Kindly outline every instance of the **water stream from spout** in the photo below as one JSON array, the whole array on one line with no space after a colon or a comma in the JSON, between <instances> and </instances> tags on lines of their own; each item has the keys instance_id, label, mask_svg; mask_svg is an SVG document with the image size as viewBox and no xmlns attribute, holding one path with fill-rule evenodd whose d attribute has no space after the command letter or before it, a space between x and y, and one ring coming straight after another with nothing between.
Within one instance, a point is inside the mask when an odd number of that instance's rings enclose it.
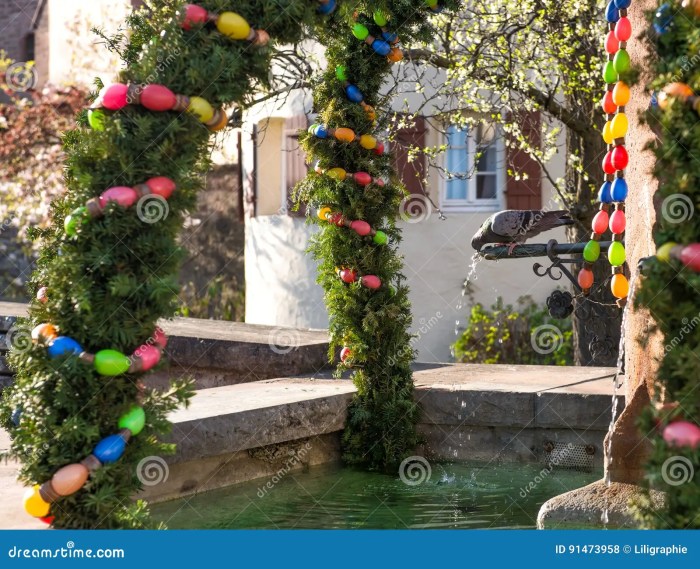
<instances>
[{"instance_id":1,"label":"water stream from spout","mask_svg":"<svg viewBox=\"0 0 700 569\"><path fill-rule=\"evenodd\" d=\"M472 257L467 275L463 283L460 297L456 307L457 317L456 317L454 330L455 336L455 343L459 337L461 320L460 319L462 311L465 307L465 299L469 291L469 286L473 281L477 280L476 270L479 263L483 258L479 254L478 252L475 252ZM456 354L454 344L451 348L451 354L453 359L456 359Z\"/></svg>"}]
</instances>

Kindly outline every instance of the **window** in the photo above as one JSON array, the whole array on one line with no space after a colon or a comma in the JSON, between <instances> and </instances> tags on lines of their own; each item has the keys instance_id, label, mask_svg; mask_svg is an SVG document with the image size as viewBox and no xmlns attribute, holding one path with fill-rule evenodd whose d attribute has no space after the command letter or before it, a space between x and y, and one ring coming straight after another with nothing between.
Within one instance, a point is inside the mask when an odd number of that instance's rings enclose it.
<instances>
[{"instance_id":1,"label":"window","mask_svg":"<svg viewBox=\"0 0 700 569\"><path fill-rule=\"evenodd\" d=\"M446 166L447 172L444 188L442 206L447 209L470 211L495 210L502 206L504 174L503 145L496 125L484 123L469 130L453 126L449 127L447 134Z\"/></svg>"}]
</instances>

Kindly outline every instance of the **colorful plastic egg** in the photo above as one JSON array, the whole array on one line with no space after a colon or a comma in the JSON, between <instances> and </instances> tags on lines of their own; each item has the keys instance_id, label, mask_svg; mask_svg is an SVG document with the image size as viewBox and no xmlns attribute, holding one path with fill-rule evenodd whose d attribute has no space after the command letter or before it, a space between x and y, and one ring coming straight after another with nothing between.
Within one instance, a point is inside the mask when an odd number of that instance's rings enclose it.
<instances>
[{"instance_id":1,"label":"colorful plastic egg","mask_svg":"<svg viewBox=\"0 0 700 569\"><path fill-rule=\"evenodd\" d=\"M391 47L389 43L381 39L375 39L371 45L372 49L378 54L382 56L387 56L391 51Z\"/></svg>"},{"instance_id":2,"label":"colorful plastic egg","mask_svg":"<svg viewBox=\"0 0 700 569\"><path fill-rule=\"evenodd\" d=\"M336 6L336 0L326 0L321 3L317 10L321 15L329 15L335 10Z\"/></svg>"},{"instance_id":3,"label":"colorful plastic egg","mask_svg":"<svg viewBox=\"0 0 700 569\"><path fill-rule=\"evenodd\" d=\"M344 269L340 271L339 275L342 281L349 284L353 283L357 280L357 276L356 272L350 269Z\"/></svg>"},{"instance_id":4,"label":"colorful plastic egg","mask_svg":"<svg viewBox=\"0 0 700 569\"><path fill-rule=\"evenodd\" d=\"M138 199L138 194L134 188L123 186L118 186L110 188L101 194L99 198L99 203L102 208L106 207L108 203L115 202L126 208L130 207L136 203Z\"/></svg>"},{"instance_id":5,"label":"colorful plastic egg","mask_svg":"<svg viewBox=\"0 0 700 569\"><path fill-rule=\"evenodd\" d=\"M625 113L617 113L613 119L611 126L612 134L614 139L623 138L626 136L629 127L629 123L627 117Z\"/></svg>"},{"instance_id":6,"label":"colorful plastic egg","mask_svg":"<svg viewBox=\"0 0 700 569\"><path fill-rule=\"evenodd\" d=\"M68 496L76 492L83 487L89 476L89 470L83 464L75 463L63 467L55 472L51 480L51 486L58 496Z\"/></svg>"},{"instance_id":7,"label":"colorful plastic egg","mask_svg":"<svg viewBox=\"0 0 700 569\"><path fill-rule=\"evenodd\" d=\"M586 290L590 289L593 285L594 281L594 276L592 271L588 269L584 268L579 271L577 278L578 283L582 290Z\"/></svg>"},{"instance_id":8,"label":"colorful plastic egg","mask_svg":"<svg viewBox=\"0 0 700 569\"><path fill-rule=\"evenodd\" d=\"M611 160L612 165L615 170L624 170L627 166L629 162L629 156L627 151L624 145L620 145L615 147L612 151Z\"/></svg>"},{"instance_id":9,"label":"colorful plastic egg","mask_svg":"<svg viewBox=\"0 0 700 569\"><path fill-rule=\"evenodd\" d=\"M606 12L605 12L607 23L616 23L619 18L619 9L615 5L614 0L610 0L606 7Z\"/></svg>"},{"instance_id":10,"label":"colorful plastic egg","mask_svg":"<svg viewBox=\"0 0 700 569\"><path fill-rule=\"evenodd\" d=\"M374 149L377 145L377 141L375 137L365 134L360 137L360 145L364 148L370 150Z\"/></svg>"},{"instance_id":11,"label":"colorful plastic egg","mask_svg":"<svg viewBox=\"0 0 700 569\"><path fill-rule=\"evenodd\" d=\"M104 464L107 464L115 462L123 455L126 447L126 443L122 436L118 434L115 434L102 439L96 446L93 453L98 460Z\"/></svg>"},{"instance_id":12,"label":"colorful plastic egg","mask_svg":"<svg viewBox=\"0 0 700 569\"><path fill-rule=\"evenodd\" d=\"M351 350L347 347L343 347L340 352L340 358L342 362L344 362L352 356Z\"/></svg>"},{"instance_id":13,"label":"colorful plastic egg","mask_svg":"<svg viewBox=\"0 0 700 569\"><path fill-rule=\"evenodd\" d=\"M387 237L386 233L378 229L373 237L373 242L378 245L386 245L388 241L388 237Z\"/></svg>"},{"instance_id":14,"label":"colorful plastic egg","mask_svg":"<svg viewBox=\"0 0 700 569\"><path fill-rule=\"evenodd\" d=\"M328 170L327 175L339 181L344 181L347 175L346 171L342 168L336 167Z\"/></svg>"},{"instance_id":15,"label":"colorful plastic egg","mask_svg":"<svg viewBox=\"0 0 700 569\"><path fill-rule=\"evenodd\" d=\"M84 351L78 342L66 336L58 336L51 341L48 346L48 354L51 359L54 359L61 356L71 354L79 355Z\"/></svg>"},{"instance_id":16,"label":"colorful plastic egg","mask_svg":"<svg viewBox=\"0 0 700 569\"><path fill-rule=\"evenodd\" d=\"M680 252L680 262L695 272L700 272L700 243L686 245Z\"/></svg>"},{"instance_id":17,"label":"colorful plastic egg","mask_svg":"<svg viewBox=\"0 0 700 569\"><path fill-rule=\"evenodd\" d=\"M619 299L626 298L629 292L629 284L627 279L624 274L618 273L613 275L611 282L611 289L613 296Z\"/></svg>"},{"instance_id":18,"label":"colorful plastic egg","mask_svg":"<svg viewBox=\"0 0 700 569\"><path fill-rule=\"evenodd\" d=\"M663 439L670 445L676 447L689 447L693 449L700 445L700 427L688 421L676 421L666 426L663 432Z\"/></svg>"},{"instance_id":19,"label":"colorful plastic egg","mask_svg":"<svg viewBox=\"0 0 700 569\"><path fill-rule=\"evenodd\" d=\"M239 15L233 12L223 12L217 17L216 26L219 32L228 37L235 40L243 40L248 38L251 28L247 21Z\"/></svg>"},{"instance_id":20,"label":"colorful plastic egg","mask_svg":"<svg viewBox=\"0 0 700 569\"><path fill-rule=\"evenodd\" d=\"M604 126L602 134L605 144L612 144L614 140L612 129L612 121L607 121Z\"/></svg>"},{"instance_id":21,"label":"colorful plastic egg","mask_svg":"<svg viewBox=\"0 0 700 569\"><path fill-rule=\"evenodd\" d=\"M372 275L366 275L361 278L361 285L369 289L375 290L381 287L381 281L378 276Z\"/></svg>"},{"instance_id":22,"label":"colorful plastic egg","mask_svg":"<svg viewBox=\"0 0 700 569\"><path fill-rule=\"evenodd\" d=\"M614 0L615 4L615 5L619 10L626 9L631 5L631 0Z\"/></svg>"},{"instance_id":23,"label":"colorful plastic egg","mask_svg":"<svg viewBox=\"0 0 700 569\"><path fill-rule=\"evenodd\" d=\"M671 258L671 253L672 249L676 247L678 244L674 242L668 242L658 247L656 255L657 259L663 262L669 262Z\"/></svg>"},{"instance_id":24,"label":"colorful plastic egg","mask_svg":"<svg viewBox=\"0 0 700 569\"><path fill-rule=\"evenodd\" d=\"M402 50L398 48L394 47L395 48L392 48L387 57L392 63L396 63L402 60L404 56Z\"/></svg>"},{"instance_id":25,"label":"colorful plastic egg","mask_svg":"<svg viewBox=\"0 0 700 569\"><path fill-rule=\"evenodd\" d=\"M628 192L628 184L624 178L616 178L612 183L610 191L611 201L616 202L623 202L627 198Z\"/></svg>"},{"instance_id":26,"label":"colorful plastic egg","mask_svg":"<svg viewBox=\"0 0 700 569\"><path fill-rule=\"evenodd\" d=\"M207 10L199 6L191 4L189 4L184 7L184 18L181 24L181 27L188 32L194 25L202 25L206 23L208 19L208 14Z\"/></svg>"},{"instance_id":27,"label":"colorful plastic egg","mask_svg":"<svg viewBox=\"0 0 700 569\"><path fill-rule=\"evenodd\" d=\"M141 371L148 371L157 365L161 358L161 351L156 346L148 345L142 345L135 351L134 355L138 357L141 361Z\"/></svg>"},{"instance_id":28,"label":"colorful plastic egg","mask_svg":"<svg viewBox=\"0 0 700 569\"><path fill-rule=\"evenodd\" d=\"M608 227L609 217L608 212L604 210L600 210L594 217L592 221L592 227L593 231L597 234L604 234Z\"/></svg>"},{"instance_id":29,"label":"colorful plastic egg","mask_svg":"<svg viewBox=\"0 0 700 569\"><path fill-rule=\"evenodd\" d=\"M372 178L370 174L366 172L358 172L353 175L353 179L358 185L365 186L369 185L372 181Z\"/></svg>"},{"instance_id":30,"label":"colorful plastic egg","mask_svg":"<svg viewBox=\"0 0 700 569\"><path fill-rule=\"evenodd\" d=\"M342 65L338 65L335 70L336 76L336 78L340 81L346 81L347 79L347 72L346 67Z\"/></svg>"},{"instance_id":31,"label":"colorful plastic egg","mask_svg":"<svg viewBox=\"0 0 700 569\"><path fill-rule=\"evenodd\" d=\"M615 37L620 41L627 41L630 39L632 32L632 27L630 21L627 17L621 17L616 24L614 31Z\"/></svg>"},{"instance_id":32,"label":"colorful plastic egg","mask_svg":"<svg viewBox=\"0 0 700 569\"><path fill-rule=\"evenodd\" d=\"M657 34L662 35L667 32L673 23L674 12L669 3L664 3L659 8L655 14L653 22L653 27Z\"/></svg>"},{"instance_id":33,"label":"colorful plastic egg","mask_svg":"<svg viewBox=\"0 0 700 569\"><path fill-rule=\"evenodd\" d=\"M604 66L603 73L603 78L605 83L610 84L617 82L618 73L615 69L613 61L607 61Z\"/></svg>"},{"instance_id":34,"label":"colorful plastic egg","mask_svg":"<svg viewBox=\"0 0 700 569\"><path fill-rule=\"evenodd\" d=\"M342 127L335 129L334 135L336 139L342 142L350 142L354 141L355 137L354 131L348 128Z\"/></svg>"},{"instance_id":35,"label":"colorful plastic egg","mask_svg":"<svg viewBox=\"0 0 700 569\"><path fill-rule=\"evenodd\" d=\"M374 11L373 15L373 19L375 23L379 26L385 26L388 22L388 18L387 14L383 11L378 9Z\"/></svg>"},{"instance_id":36,"label":"colorful plastic egg","mask_svg":"<svg viewBox=\"0 0 700 569\"><path fill-rule=\"evenodd\" d=\"M390 43L396 43L398 40L398 36L396 33L388 31L383 31L382 34L382 38L386 41Z\"/></svg>"},{"instance_id":37,"label":"colorful plastic egg","mask_svg":"<svg viewBox=\"0 0 700 569\"><path fill-rule=\"evenodd\" d=\"M13 410L10 419L14 427L19 427L23 411L22 407L18 407Z\"/></svg>"},{"instance_id":38,"label":"colorful plastic egg","mask_svg":"<svg viewBox=\"0 0 700 569\"><path fill-rule=\"evenodd\" d=\"M612 92L607 89L601 102L602 109L607 114L613 114L617 111L617 106L614 102Z\"/></svg>"},{"instance_id":39,"label":"colorful plastic egg","mask_svg":"<svg viewBox=\"0 0 700 569\"><path fill-rule=\"evenodd\" d=\"M29 488L25 491L23 499L23 505L26 512L31 516L39 518L47 516L50 510L50 504L45 501L41 496L39 491L40 487L39 485L35 485L31 488Z\"/></svg>"},{"instance_id":40,"label":"colorful plastic egg","mask_svg":"<svg viewBox=\"0 0 700 569\"><path fill-rule=\"evenodd\" d=\"M625 231L626 225L626 218L625 214L623 210L617 209L611 214L609 222L609 228L612 233L617 235L621 234Z\"/></svg>"},{"instance_id":41,"label":"colorful plastic egg","mask_svg":"<svg viewBox=\"0 0 700 569\"><path fill-rule=\"evenodd\" d=\"M624 246L621 242L617 241L613 241L608 249L608 258L610 265L615 267L623 265L626 259L626 254Z\"/></svg>"},{"instance_id":42,"label":"colorful plastic egg","mask_svg":"<svg viewBox=\"0 0 700 569\"><path fill-rule=\"evenodd\" d=\"M334 212L336 213L331 213L328 217L328 222L335 225L339 227L343 227L345 224L345 220L341 212Z\"/></svg>"},{"instance_id":43,"label":"colorful plastic egg","mask_svg":"<svg viewBox=\"0 0 700 569\"><path fill-rule=\"evenodd\" d=\"M615 34L612 30L607 33L605 44L605 49L608 54L614 55L619 49L619 41L615 35Z\"/></svg>"},{"instance_id":44,"label":"colorful plastic egg","mask_svg":"<svg viewBox=\"0 0 700 569\"><path fill-rule=\"evenodd\" d=\"M128 86L120 83L117 83L104 87L100 93L100 97L102 101L102 106L110 110L116 111L121 109L127 105Z\"/></svg>"},{"instance_id":45,"label":"colorful plastic egg","mask_svg":"<svg viewBox=\"0 0 700 569\"><path fill-rule=\"evenodd\" d=\"M153 334L152 338L154 343L162 348L166 347L168 339L166 334L160 327L156 327Z\"/></svg>"},{"instance_id":46,"label":"colorful plastic egg","mask_svg":"<svg viewBox=\"0 0 700 569\"><path fill-rule=\"evenodd\" d=\"M208 101L200 97L190 97L187 109L188 111L196 116L200 122L206 123L212 119L214 114L214 110Z\"/></svg>"},{"instance_id":47,"label":"colorful plastic egg","mask_svg":"<svg viewBox=\"0 0 700 569\"><path fill-rule=\"evenodd\" d=\"M605 174L615 174L615 168L612 163L612 151L608 151L603 159L602 168Z\"/></svg>"},{"instance_id":48,"label":"colorful plastic egg","mask_svg":"<svg viewBox=\"0 0 700 569\"><path fill-rule=\"evenodd\" d=\"M585 246L583 252L583 257L587 262L594 263L599 258L600 252L600 245L598 241L594 240L590 240Z\"/></svg>"},{"instance_id":49,"label":"colorful plastic egg","mask_svg":"<svg viewBox=\"0 0 700 569\"><path fill-rule=\"evenodd\" d=\"M356 220L350 223L350 228L353 230L360 236L365 236L371 233L371 227L366 221L360 220Z\"/></svg>"},{"instance_id":50,"label":"colorful plastic egg","mask_svg":"<svg viewBox=\"0 0 700 569\"><path fill-rule=\"evenodd\" d=\"M327 221L327 216L332 212L331 208L330 208L326 206L318 210L317 217L322 221Z\"/></svg>"},{"instance_id":51,"label":"colorful plastic egg","mask_svg":"<svg viewBox=\"0 0 700 569\"><path fill-rule=\"evenodd\" d=\"M44 286L45 287L41 287L37 290L36 297L36 298L40 303L45 304L48 302L48 288Z\"/></svg>"},{"instance_id":52,"label":"colorful plastic egg","mask_svg":"<svg viewBox=\"0 0 700 569\"><path fill-rule=\"evenodd\" d=\"M606 180L601 186L598 193L598 201L602 203L612 203L613 200L611 194L611 189L612 183Z\"/></svg>"},{"instance_id":53,"label":"colorful plastic egg","mask_svg":"<svg viewBox=\"0 0 700 569\"><path fill-rule=\"evenodd\" d=\"M141 104L146 108L153 111L164 111L171 110L176 104L177 100L175 94L165 86L157 84L151 84L145 86L142 91L140 97Z\"/></svg>"},{"instance_id":54,"label":"colorful plastic egg","mask_svg":"<svg viewBox=\"0 0 700 569\"><path fill-rule=\"evenodd\" d=\"M80 229L89 219L87 208L81 206L72 211L64 220L64 230L67 235L71 237L76 236Z\"/></svg>"},{"instance_id":55,"label":"colorful plastic egg","mask_svg":"<svg viewBox=\"0 0 700 569\"><path fill-rule=\"evenodd\" d=\"M360 103L364 98L361 92L356 86L349 84L345 89L347 97L351 102Z\"/></svg>"},{"instance_id":56,"label":"colorful plastic egg","mask_svg":"<svg viewBox=\"0 0 700 569\"><path fill-rule=\"evenodd\" d=\"M105 127L105 113L98 109L88 110L88 123L93 130L98 131L104 131Z\"/></svg>"},{"instance_id":57,"label":"colorful plastic egg","mask_svg":"<svg viewBox=\"0 0 700 569\"><path fill-rule=\"evenodd\" d=\"M618 81L615 86L612 93L612 98L615 105L622 107L627 105L630 99L630 88L626 83L622 81Z\"/></svg>"},{"instance_id":58,"label":"colorful plastic egg","mask_svg":"<svg viewBox=\"0 0 700 569\"><path fill-rule=\"evenodd\" d=\"M383 155L385 149L385 145L381 142L377 142L377 144L373 151L376 155Z\"/></svg>"},{"instance_id":59,"label":"colorful plastic egg","mask_svg":"<svg viewBox=\"0 0 700 569\"><path fill-rule=\"evenodd\" d=\"M128 412L121 416L118 422L119 429L128 429L134 436L140 433L144 427L145 423L145 413L143 408L138 406L133 406Z\"/></svg>"},{"instance_id":60,"label":"colorful plastic egg","mask_svg":"<svg viewBox=\"0 0 700 569\"><path fill-rule=\"evenodd\" d=\"M149 179L146 184L152 194L158 195L168 200L176 188L175 183L169 178L160 176Z\"/></svg>"},{"instance_id":61,"label":"colorful plastic egg","mask_svg":"<svg viewBox=\"0 0 700 569\"><path fill-rule=\"evenodd\" d=\"M687 84L678 82L673 82L664 87L658 98L658 103L661 109L666 109L669 102L669 97L674 97L684 101L694 94L692 89Z\"/></svg>"},{"instance_id":62,"label":"colorful plastic egg","mask_svg":"<svg viewBox=\"0 0 700 569\"><path fill-rule=\"evenodd\" d=\"M52 340L58 336L57 329L51 324L47 323L43 323L36 326L31 332L31 336L32 340L37 342L41 341L44 342L48 342Z\"/></svg>"},{"instance_id":63,"label":"colorful plastic egg","mask_svg":"<svg viewBox=\"0 0 700 569\"><path fill-rule=\"evenodd\" d=\"M700 16L700 0L683 0L682 7L690 11L693 11L695 16Z\"/></svg>"},{"instance_id":64,"label":"colorful plastic egg","mask_svg":"<svg viewBox=\"0 0 700 569\"><path fill-rule=\"evenodd\" d=\"M619 75L627 73L629 71L631 63L629 53L624 49L620 49L615 55L613 62L614 68L617 74Z\"/></svg>"},{"instance_id":65,"label":"colorful plastic egg","mask_svg":"<svg viewBox=\"0 0 700 569\"><path fill-rule=\"evenodd\" d=\"M317 138L326 139L328 136L328 132L326 128L324 126L320 125L313 125L312 127L313 129L312 134L316 136Z\"/></svg>"},{"instance_id":66,"label":"colorful plastic egg","mask_svg":"<svg viewBox=\"0 0 700 569\"><path fill-rule=\"evenodd\" d=\"M432 8L436 8L438 4L438 0L424 0L425 5L432 9Z\"/></svg>"},{"instance_id":67,"label":"colorful plastic egg","mask_svg":"<svg viewBox=\"0 0 700 569\"><path fill-rule=\"evenodd\" d=\"M362 40L366 39L369 34L368 29L363 25L358 23L353 25L352 30L353 35L358 39Z\"/></svg>"},{"instance_id":68,"label":"colorful plastic egg","mask_svg":"<svg viewBox=\"0 0 700 569\"><path fill-rule=\"evenodd\" d=\"M98 374L105 376L115 376L123 374L129 369L131 362L129 358L119 351L108 349L98 351L95 355L94 366Z\"/></svg>"}]
</instances>

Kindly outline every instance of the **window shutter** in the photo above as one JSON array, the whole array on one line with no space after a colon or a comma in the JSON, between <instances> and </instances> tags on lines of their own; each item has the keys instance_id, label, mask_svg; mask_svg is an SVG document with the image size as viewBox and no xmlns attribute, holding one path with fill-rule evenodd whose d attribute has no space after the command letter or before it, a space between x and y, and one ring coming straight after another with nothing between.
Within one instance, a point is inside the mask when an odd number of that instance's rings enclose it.
<instances>
[{"instance_id":1,"label":"window shutter","mask_svg":"<svg viewBox=\"0 0 700 569\"><path fill-rule=\"evenodd\" d=\"M423 180L426 172L425 161L425 157L423 153L419 153L413 157L413 161L409 161L409 151L410 147L425 148L426 128L424 117L420 116L415 118L412 126L405 128L399 130L395 136L396 142L394 152L394 166L399 176L409 193L424 195L423 184Z\"/></svg>"},{"instance_id":2,"label":"window shutter","mask_svg":"<svg viewBox=\"0 0 700 569\"><path fill-rule=\"evenodd\" d=\"M542 176L540 164L525 152L517 148L507 147L507 169L519 175L526 175L527 179L517 180L509 174L506 185L506 208L511 209L542 209ZM541 143L541 136L540 132L541 122L540 112L521 112L517 116L525 137L532 146L539 147Z\"/></svg>"},{"instance_id":3,"label":"window shutter","mask_svg":"<svg viewBox=\"0 0 700 569\"><path fill-rule=\"evenodd\" d=\"M308 126L308 121L306 115L296 115L285 120L283 148L285 164L285 175L286 207L288 215L295 217L304 217L306 214L306 208L305 204L301 203L298 210L293 210L295 204L294 193L294 188L307 174L308 167L306 163L306 156L299 144L299 130L305 130Z\"/></svg>"}]
</instances>

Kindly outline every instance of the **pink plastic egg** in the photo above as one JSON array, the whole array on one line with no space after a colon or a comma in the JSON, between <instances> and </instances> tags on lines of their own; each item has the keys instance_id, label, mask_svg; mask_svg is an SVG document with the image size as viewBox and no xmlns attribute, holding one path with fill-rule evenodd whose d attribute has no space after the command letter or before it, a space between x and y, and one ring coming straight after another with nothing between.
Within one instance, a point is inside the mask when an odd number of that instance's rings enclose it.
<instances>
[{"instance_id":1,"label":"pink plastic egg","mask_svg":"<svg viewBox=\"0 0 700 569\"><path fill-rule=\"evenodd\" d=\"M381 142L377 142L377 144L373 150L373 152L377 155L381 155L384 153L385 147L383 143Z\"/></svg>"},{"instance_id":2,"label":"pink plastic egg","mask_svg":"<svg viewBox=\"0 0 700 569\"><path fill-rule=\"evenodd\" d=\"M154 343L162 348L166 347L168 339L164 331L160 327L156 327L153 335L153 339Z\"/></svg>"},{"instance_id":3,"label":"pink plastic egg","mask_svg":"<svg viewBox=\"0 0 700 569\"><path fill-rule=\"evenodd\" d=\"M165 199L169 199L176 187L175 183L170 179L166 177L155 177L148 180L146 184L152 193L160 196Z\"/></svg>"},{"instance_id":4,"label":"pink plastic egg","mask_svg":"<svg viewBox=\"0 0 700 569\"><path fill-rule=\"evenodd\" d=\"M609 226L610 231L614 234L620 234L624 232L626 227L626 217L624 211L620 210L615 210L610 217Z\"/></svg>"},{"instance_id":5,"label":"pink plastic egg","mask_svg":"<svg viewBox=\"0 0 700 569\"><path fill-rule=\"evenodd\" d=\"M144 87L140 97L142 105L148 109L154 111L165 111L170 110L176 105L176 96L172 91L163 85L156 84L152 84Z\"/></svg>"},{"instance_id":6,"label":"pink plastic egg","mask_svg":"<svg viewBox=\"0 0 700 569\"><path fill-rule=\"evenodd\" d=\"M593 231L597 234L602 234L606 231L608 226L609 216L608 212L604 210L600 210L593 219L592 223L592 227Z\"/></svg>"},{"instance_id":7,"label":"pink plastic egg","mask_svg":"<svg viewBox=\"0 0 700 569\"><path fill-rule=\"evenodd\" d=\"M339 275L342 281L349 284L354 283L357 279L356 272L350 269L344 269L340 271Z\"/></svg>"},{"instance_id":8,"label":"pink plastic egg","mask_svg":"<svg viewBox=\"0 0 700 569\"><path fill-rule=\"evenodd\" d=\"M364 172L358 172L353 175L354 181L361 186L365 186L371 183L372 177L368 173Z\"/></svg>"},{"instance_id":9,"label":"pink plastic egg","mask_svg":"<svg viewBox=\"0 0 700 569\"><path fill-rule=\"evenodd\" d=\"M378 276L372 275L368 275L361 277L361 284L365 287L374 290L379 289L381 285L381 281Z\"/></svg>"},{"instance_id":10,"label":"pink plastic egg","mask_svg":"<svg viewBox=\"0 0 700 569\"><path fill-rule=\"evenodd\" d=\"M629 162L629 156L626 148L622 145L616 147L612 150L611 157L611 164L615 170L624 170L627 166Z\"/></svg>"},{"instance_id":11,"label":"pink plastic egg","mask_svg":"<svg viewBox=\"0 0 700 569\"><path fill-rule=\"evenodd\" d=\"M132 187L112 187L102 193L99 199L100 205L103 209L110 202L116 202L124 207L130 207L138 200L138 194Z\"/></svg>"},{"instance_id":12,"label":"pink plastic egg","mask_svg":"<svg viewBox=\"0 0 700 569\"><path fill-rule=\"evenodd\" d=\"M627 17L621 17L618 21L615 27L614 33L617 40L622 41L627 41L630 39L632 32L632 27L630 21Z\"/></svg>"},{"instance_id":13,"label":"pink plastic egg","mask_svg":"<svg viewBox=\"0 0 700 569\"><path fill-rule=\"evenodd\" d=\"M350 228L354 230L358 235L362 236L366 236L371 232L371 228L369 224L365 221L360 220L356 220L350 224Z\"/></svg>"},{"instance_id":14,"label":"pink plastic egg","mask_svg":"<svg viewBox=\"0 0 700 569\"><path fill-rule=\"evenodd\" d=\"M373 179L375 184L380 187L384 187L385 186L385 182L384 180L380 178Z\"/></svg>"},{"instance_id":15,"label":"pink plastic egg","mask_svg":"<svg viewBox=\"0 0 700 569\"><path fill-rule=\"evenodd\" d=\"M615 34L612 30L607 33L605 44L605 48L606 52L612 55L616 53L619 49L619 42L615 35Z\"/></svg>"},{"instance_id":16,"label":"pink plastic egg","mask_svg":"<svg viewBox=\"0 0 700 569\"><path fill-rule=\"evenodd\" d=\"M602 166L604 173L609 174L615 174L615 168L612 163L612 151L608 151L605 156L603 160Z\"/></svg>"},{"instance_id":17,"label":"pink plastic egg","mask_svg":"<svg viewBox=\"0 0 700 569\"><path fill-rule=\"evenodd\" d=\"M46 287L42 287L38 289L36 296L37 300L43 304L44 304L49 301L48 300L48 288Z\"/></svg>"},{"instance_id":18,"label":"pink plastic egg","mask_svg":"<svg viewBox=\"0 0 700 569\"><path fill-rule=\"evenodd\" d=\"M347 359L351 357L351 350L347 347L343 347L340 353L340 357L341 361L345 362Z\"/></svg>"},{"instance_id":19,"label":"pink plastic egg","mask_svg":"<svg viewBox=\"0 0 700 569\"><path fill-rule=\"evenodd\" d=\"M120 83L117 83L104 87L100 94L100 97L102 101L102 105L107 109L112 110L117 110L121 109L127 105L127 98L128 86Z\"/></svg>"},{"instance_id":20,"label":"pink plastic egg","mask_svg":"<svg viewBox=\"0 0 700 569\"><path fill-rule=\"evenodd\" d=\"M680 447L687 447L696 448L700 443L700 427L687 421L676 421L666 426L663 432L663 439L670 445Z\"/></svg>"},{"instance_id":21,"label":"pink plastic egg","mask_svg":"<svg viewBox=\"0 0 700 569\"><path fill-rule=\"evenodd\" d=\"M134 354L140 358L142 363L142 371L146 371L152 368L160 361L161 353L157 347L145 344L139 347Z\"/></svg>"},{"instance_id":22,"label":"pink plastic egg","mask_svg":"<svg viewBox=\"0 0 700 569\"><path fill-rule=\"evenodd\" d=\"M685 246L680 253L680 261L687 267L696 272L700 272L700 243L695 243Z\"/></svg>"},{"instance_id":23,"label":"pink plastic egg","mask_svg":"<svg viewBox=\"0 0 700 569\"><path fill-rule=\"evenodd\" d=\"M181 25L182 28L187 31L191 30L193 25L200 25L206 23L208 18L208 14L207 10L199 6L191 4L189 4L184 7L185 13L184 19Z\"/></svg>"}]
</instances>

